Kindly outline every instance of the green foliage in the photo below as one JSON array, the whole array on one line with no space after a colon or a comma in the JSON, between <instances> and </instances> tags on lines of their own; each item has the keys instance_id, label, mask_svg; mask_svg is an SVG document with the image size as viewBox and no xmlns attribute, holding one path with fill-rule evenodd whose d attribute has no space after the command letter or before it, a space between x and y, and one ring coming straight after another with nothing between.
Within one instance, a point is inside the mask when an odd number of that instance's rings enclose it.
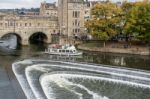
<instances>
[{"instance_id":1,"label":"green foliage","mask_svg":"<svg viewBox=\"0 0 150 99\"><path fill-rule=\"evenodd\" d=\"M145 41L150 44L150 32L149 32L145 35L144 36L144 41Z\"/></svg>"},{"instance_id":2,"label":"green foliage","mask_svg":"<svg viewBox=\"0 0 150 99\"><path fill-rule=\"evenodd\" d=\"M109 37L107 33L105 32L98 32L94 31L93 34L94 35L96 39L104 40L105 41L109 39Z\"/></svg>"},{"instance_id":3,"label":"green foliage","mask_svg":"<svg viewBox=\"0 0 150 99\"><path fill-rule=\"evenodd\" d=\"M108 40L118 34L122 33L128 37L133 36L134 36L134 38L142 41L150 43L150 2L147 0L143 0L145 1L137 2L124 2L122 6L120 7L112 3L105 3L97 4L92 8L91 13L93 18L85 23L86 28L89 30L87 31L93 35L93 37L94 37L101 40Z\"/></svg>"},{"instance_id":4,"label":"green foliage","mask_svg":"<svg viewBox=\"0 0 150 99\"><path fill-rule=\"evenodd\" d=\"M131 35L136 34L135 38L145 42L150 42L150 38L149 40L150 36L149 34L150 32L150 3L146 0L142 2L138 2L132 3L132 6L129 10L128 8L128 13L126 15L126 24L124 28L124 32L128 35L130 34Z\"/></svg>"},{"instance_id":5,"label":"green foliage","mask_svg":"<svg viewBox=\"0 0 150 99\"><path fill-rule=\"evenodd\" d=\"M92 12L92 17L93 17L92 19L86 22L85 21L85 25L88 30L93 36L94 37L97 39L103 40L107 40L113 37L120 32L117 30L117 26L121 25L120 24L120 18L119 18L122 12L121 8L112 3L103 3L105 4L101 3L103 4L96 4L92 9L91 14Z\"/></svg>"}]
</instances>

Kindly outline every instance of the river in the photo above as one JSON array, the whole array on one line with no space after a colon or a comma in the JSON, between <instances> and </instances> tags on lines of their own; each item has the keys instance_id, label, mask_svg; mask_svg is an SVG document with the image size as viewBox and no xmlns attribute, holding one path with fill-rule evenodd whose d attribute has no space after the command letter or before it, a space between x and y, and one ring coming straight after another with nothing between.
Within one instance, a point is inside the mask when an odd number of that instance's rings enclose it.
<instances>
[{"instance_id":1,"label":"river","mask_svg":"<svg viewBox=\"0 0 150 99\"><path fill-rule=\"evenodd\" d=\"M118 66L118 68L126 67L131 68L145 70L149 71L150 69L150 57L148 56L129 55L125 54L120 54L104 53L86 52L85 51L82 57L65 57L65 58L47 55L42 54L42 53L45 49L48 46L44 45L31 45L29 46L25 46L13 51L11 51L3 49L0 52L0 99L25 99L25 96L13 72L12 71L12 63L19 60L32 58L37 59L57 60L65 61L78 62L86 63L103 64L109 66ZM93 82L89 82L87 83L91 83Z\"/></svg>"}]
</instances>

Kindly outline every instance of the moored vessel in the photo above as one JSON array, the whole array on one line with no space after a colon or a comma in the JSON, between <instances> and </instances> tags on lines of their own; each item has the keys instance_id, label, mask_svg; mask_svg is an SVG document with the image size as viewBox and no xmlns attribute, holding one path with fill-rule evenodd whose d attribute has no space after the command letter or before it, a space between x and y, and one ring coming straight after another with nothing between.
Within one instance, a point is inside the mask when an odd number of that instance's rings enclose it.
<instances>
[{"instance_id":1,"label":"moored vessel","mask_svg":"<svg viewBox=\"0 0 150 99\"><path fill-rule=\"evenodd\" d=\"M67 44L65 45L54 44L49 46L48 47L45 51L45 53L55 55L61 55L74 56L82 55L82 52L78 51L75 47L75 46Z\"/></svg>"}]
</instances>

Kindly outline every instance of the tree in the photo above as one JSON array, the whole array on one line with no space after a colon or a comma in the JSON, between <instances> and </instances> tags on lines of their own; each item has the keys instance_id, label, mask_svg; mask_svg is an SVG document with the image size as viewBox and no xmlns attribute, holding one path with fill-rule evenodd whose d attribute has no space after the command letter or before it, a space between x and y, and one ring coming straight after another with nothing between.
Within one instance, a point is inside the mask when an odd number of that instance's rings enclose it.
<instances>
[{"instance_id":1,"label":"tree","mask_svg":"<svg viewBox=\"0 0 150 99\"><path fill-rule=\"evenodd\" d=\"M125 2L127 1L123 2L122 6L121 7L123 11L123 13L121 17L122 26L121 24L120 29L120 33L126 37L126 41L128 42L131 34L132 32L127 30L126 27L129 25L128 20L129 19L131 18L128 18L128 15L130 11L134 6L134 3L132 2Z\"/></svg>"},{"instance_id":2,"label":"tree","mask_svg":"<svg viewBox=\"0 0 150 99\"><path fill-rule=\"evenodd\" d=\"M127 21L125 26L124 30L127 35L133 35L139 40L146 42L150 42L150 5L149 1L146 0L142 2L137 2L133 3L133 7L128 11L126 18Z\"/></svg>"},{"instance_id":3,"label":"tree","mask_svg":"<svg viewBox=\"0 0 150 99\"><path fill-rule=\"evenodd\" d=\"M85 25L89 33L92 34L95 39L105 40L103 41L105 41L110 39L115 36L119 33L118 27L119 27L121 23L121 19L120 17L122 13L122 11L120 7L115 4L111 3L107 2L109 3L105 3L97 4L93 7L91 11L92 17L92 19L86 22L85 21Z\"/></svg>"}]
</instances>

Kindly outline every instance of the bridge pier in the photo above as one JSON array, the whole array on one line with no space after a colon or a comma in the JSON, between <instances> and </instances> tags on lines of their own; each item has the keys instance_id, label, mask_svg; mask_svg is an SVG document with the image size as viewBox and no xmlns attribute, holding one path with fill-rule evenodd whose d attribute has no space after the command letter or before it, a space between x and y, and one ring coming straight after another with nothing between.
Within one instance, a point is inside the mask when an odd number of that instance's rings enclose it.
<instances>
[{"instance_id":1,"label":"bridge pier","mask_svg":"<svg viewBox=\"0 0 150 99\"><path fill-rule=\"evenodd\" d=\"M51 43L51 38L52 40L51 36L48 35L47 38L47 42L48 44Z\"/></svg>"},{"instance_id":2,"label":"bridge pier","mask_svg":"<svg viewBox=\"0 0 150 99\"><path fill-rule=\"evenodd\" d=\"M26 45L24 46L29 45L29 40L27 39L23 39L22 41L22 45Z\"/></svg>"}]
</instances>

